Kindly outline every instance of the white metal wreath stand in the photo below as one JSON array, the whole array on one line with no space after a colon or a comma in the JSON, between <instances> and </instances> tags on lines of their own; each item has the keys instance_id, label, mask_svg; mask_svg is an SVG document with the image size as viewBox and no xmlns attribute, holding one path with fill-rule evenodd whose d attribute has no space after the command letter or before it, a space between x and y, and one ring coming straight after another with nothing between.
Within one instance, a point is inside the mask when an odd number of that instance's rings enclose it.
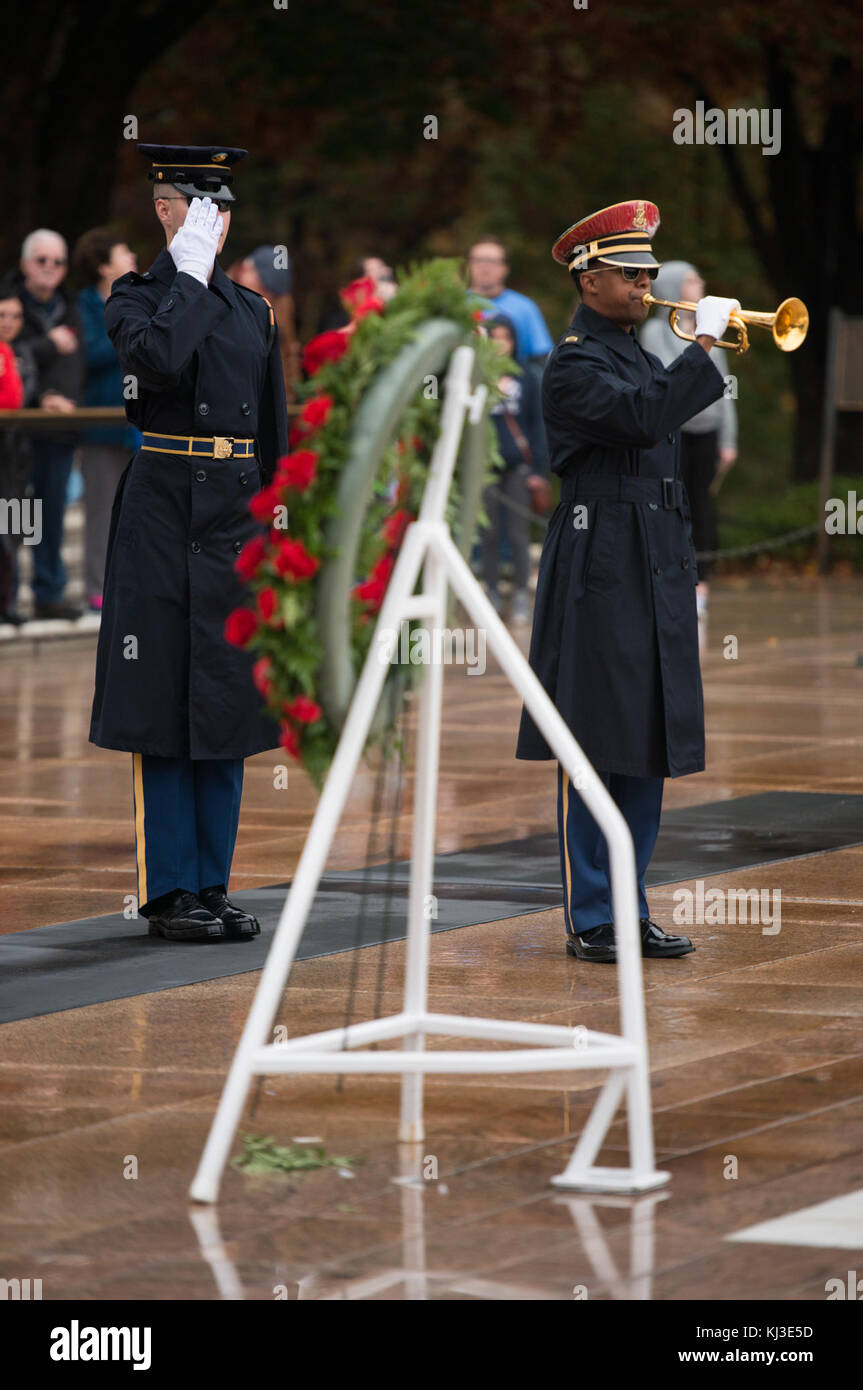
<instances>
[{"instance_id":1,"label":"white metal wreath stand","mask_svg":"<svg viewBox=\"0 0 863 1390\"><path fill-rule=\"evenodd\" d=\"M216 1202L222 1175L254 1074L372 1073L402 1074L400 1141L411 1143L423 1140L423 1075L521 1073L602 1069L609 1073L565 1171L550 1181L559 1188L607 1192L640 1192L664 1185L671 1175L655 1170L633 844L625 820L457 550L444 515L465 415L477 424L485 407L486 387L471 390L474 350L460 345L450 359L441 425L418 520L408 528L379 616L375 634L343 730L190 1191L193 1201ZM420 684L404 1004L401 1014L274 1043L267 1040L371 724L390 661L386 633L399 633L402 621L424 620L434 632L446 629L448 583L478 627L485 629L487 645L529 710L535 722L584 799L608 842L621 1014L621 1036L562 1026L438 1014L427 1011L430 924L425 908L432 891L442 695L443 662L430 662ZM593 1163L624 1094L628 1106L629 1167L594 1167ZM424 1050L427 1034L521 1044L514 1050L463 1051ZM364 1044L402 1038L403 1049L358 1051ZM421 592L413 593L422 572Z\"/></svg>"}]
</instances>

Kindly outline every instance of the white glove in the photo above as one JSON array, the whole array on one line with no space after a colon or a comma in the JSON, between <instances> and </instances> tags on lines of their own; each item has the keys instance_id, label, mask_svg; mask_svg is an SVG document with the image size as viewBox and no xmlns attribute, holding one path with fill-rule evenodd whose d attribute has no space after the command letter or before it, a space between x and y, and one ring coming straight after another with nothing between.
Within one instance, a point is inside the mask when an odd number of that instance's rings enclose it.
<instances>
[{"instance_id":1,"label":"white glove","mask_svg":"<svg viewBox=\"0 0 863 1390\"><path fill-rule=\"evenodd\" d=\"M216 205L208 196L203 199L193 198L190 203L186 219L173 238L168 248L178 270L188 274L206 286L208 273L212 269L219 241L223 228L223 220Z\"/></svg>"},{"instance_id":2,"label":"white glove","mask_svg":"<svg viewBox=\"0 0 863 1390\"><path fill-rule=\"evenodd\" d=\"M731 313L741 309L739 300L712 296L706 296L698 301L696 308L696 317L695 336L708 335L719 341L726 330Z\"/></svg>"}]
</instances>

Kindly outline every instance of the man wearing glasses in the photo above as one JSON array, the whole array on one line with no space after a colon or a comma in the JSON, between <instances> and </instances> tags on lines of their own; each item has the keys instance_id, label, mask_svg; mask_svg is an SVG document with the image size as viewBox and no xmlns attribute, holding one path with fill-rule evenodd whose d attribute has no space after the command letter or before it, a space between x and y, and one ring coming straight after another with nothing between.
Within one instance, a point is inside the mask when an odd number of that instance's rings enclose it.
<instances>
[{"instance_id":1,"label":"man wearing glasses","mask_svg":"<svg viewBox=\"0 0 863 1390\"><path fill-rule=\"evenodd\" d=\"M495 238L487 237L473 244L468 251L467 262L470 293L491 301L493 308L487 311L487 316L505 315L513 322L516 332L516 359L521 366L529 362L543 363L553 344L540 308L531 298L507 287L506 283L510 268L504 243Z\"/></svg>"},{"instance_id":2,"label":"man wearing glasses","mask_svg":"<svg viewBox=\"0 0 863 1390\"><path fill-rule=\"evenodd\" d=\"M105 308L105 324L127 380L133 385L126 416L142 433L142 444L120 480L112 511L90 737L98 746L132 752L139 913L149 919L149 933L172 941L250 939L261 930L256 919L229 901L227 892L240 810L245 757L278 746L278 731L253 684L251 654L226 642L224 620L245 599L235 565L244 545L261 530L248 511L249 500L273 475L277 457L287 452L287 414L277 329L267 299L231 281L216 260L228 234L233 201L231 168L247 151L215 147L140 146L151 162L155 210L168 244L147 272L126 274L115 281Z\"/></svg>"},{"instance_id":3,"label":"man wearing glasses","mask_svg":"<svg viewBox=\"0 0 863 1390\"><path fill-rule=\"evenodd\" d=\"M688 506L679 473L679 426L724 394L724 380L708 355L739 302L707 296L698 302L694 341L668 368L641 347L634 333L650 312L642 300L660 266L650 249L660 216L654 204L638 199L610 206L568 228L552 249L554 260L568 267L582 300L568 329L552 351L543 377L543 410L551 468L562 477L561 500L550 522L541 557L529 662L626 819L634 840L644 957L679 957L695 949L687 937L667 935L650 918L643 880L658 833L664 779L704 770L704 732L695 593L697 579ZM606 840L564 770L557 765L558 827L568 953L583 961L608 962L616 959ZM526 710L522 712L516 757L540 761L554 756Z\"/></svg>"},{"instance_id":4,"label":"man wearing glasses","mask_svg":"<svg viewBox=\"0 0 863 1390\"><path fill-rule=\"evenodd\" d=\"M75 305L63 288L68 258L66 241L58 232L43 228L28 234L23 243L19 268L6 275L0 283L0 297L18 296L24 313L20 338L32 354L38 373L36 396L29 404L57 413L58 420L75 409L83 382L84 366L80 343L80 324ZM67 577L61 551L68 485L78 433L67 429L40 428L31 438L30 484L35 498L41 500L42 536L32 550L34 615L37 619L77 620L84 610L64 599Z\"/></svg>"}]
</instances>

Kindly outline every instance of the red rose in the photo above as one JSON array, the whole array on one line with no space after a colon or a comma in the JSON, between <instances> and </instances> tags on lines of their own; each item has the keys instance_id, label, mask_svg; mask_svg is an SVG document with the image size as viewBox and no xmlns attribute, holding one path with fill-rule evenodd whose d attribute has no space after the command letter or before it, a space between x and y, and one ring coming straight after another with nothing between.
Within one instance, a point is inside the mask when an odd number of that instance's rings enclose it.
<instances>
[{"instance_id":1,"label":"red rose","mask_svg":"<svg viewBox=\"0 0 863 1390\"><path fill-rule=\"evenodd\" d=\"M358 600L371 605L375 608L379 608L382 602L385 590L385 585L380 579L370 579L355 586L352 592Z\"/></svg>"},{"instance_id":2,"label":"red rose","mask_svg":"<svg viewBox=\"0 0 863 1390\"><path fill-rule=\"evenodd\" d=\"M358 321L370 313L381 313L385 305L376 292L376 283L369 277L364 277L354 281L347 287L339 292L343 305L350 313L354 321Z\"/></svg>"},{"instance_id":3,"label":"red rose","mask_svg":"<svg viewBox=\"0 0 863 1390\"><path fill-rule=\"evenodd\" d=\"M258 621L254 612L245 608L238 608L228 615L224 628L224 636L229 643L242 647L247 645L258 628Z\"/></svg>"},{"instance_id":4,"label":"red rose","mask_svg":"<svg viewBox=\"0 0 863 1390\"><path fill-rule=\"evenodd\" d=\"M296 451L279 459L277 463L276 486L287 487L297 491L305 491L315 479L318 459L318 454L309 449Z\"/></svg>"},{"instance_id":5,"label":"red rose","mask_svg":"<svg viewBox=\"0 0 863 1390\"><path fill-rule=\"evenodd\" d=\"M304 405L299 418L308 426L309 430L320 428L325 424L333 405L333 399L327 395L310 398Z\"/></svg>"},{"instance_id":6,"label":"red rose","mask_svg":"<svg viewBox=\"0 0 863 1390\"><path fill-rule=\"evenodd\" d=\"M257 605L260 616L264 622L270 623L277 610L278 604L278 599L275 589L269 586L260 591L257 597Z\"/></svg>"},{"instance_id":7,"label":"red rose","mask_svg":"<svg viewBox=\"0 0 863 1390\"><path fill-rule=\"evenodd\" d=\"M279 743L288 753L291 757L299 759L300 755L300 748L299 739L296 730L286 722L282 724Z\"/></svg>"},{"instance_id":8,"label":"red rose","mask_svg":"<svg viewBox=\"0 0 863 1390\"><path fill-rule=\"evenodd\" d=\"M252 580L266 556L267 544L265 537L256 536L246 543L235 562L234 567L238 574L246 581Z\"/></svg>"},{"instance_id":9,"label":"red rose","mask_svg":"<svg viewBox=\"0 0 863 1390\"><path fill-rule=\"evenodd\" d=\"M302 695L297 697L291 702L285 702L282 707L283 713L286 718L301 724L311 724L320 719L322 714L322 707L308 697Z\"/></svg>"},{"instance_id":10,"label":"red rose","mask_svg":"<svg viewBox=\"0 0 863 1390\"><path fill-rule=\"evenodd\" d=\"M370 578L379 581L385 586L391 576L395 563L395 555L391 552L387 552L380 557L375 564L372 570Z\"/></svg>"},{"instance_id":11,"label":"red rose","mask_svg":"<svg viewBox=\"0 0 863 1390\"><path fill-rule=\"evenodd\" d=\"M373 297L376 291L376 285L372 277L366 276L354 280L346 287L340 290L340 297L345 307L349 310Z\"/></svg>"},{"instance_id":12,"label":"red rose","mask_svg":"<svg viewBox=\"0 0 863 1390\"><path fill-rule=\"evenodd\" d=\"M267 657L263 657L254 663L252 670L252 678L258 692L265 698L269 697L271 689L270 677L271 667L271 660Z\"/></svg>"},{"instance_id":13,"label":"red rose","mask_svg":"<svg viewBox=\"0 0 863 1390\"><path fill-rule=\"evenodd\" d=\"M289 443L292 448L303 441L308 435L325 425L333 405L333 399L327 395L320 395L312 398L306 402L301 411L297 423L289 430Z\"/></svg>"},{"instance_id":14,"label":"red rose","mask_svg":"<svg viewBox=\"0 0 863 1390\"><path fill-rule=\"evenodd\" d=\"M382 535L389 546L394 548L399 546L409 524L415 519L412 514L405 510L397 510L385 519L382 528Z\"/></svg>"},{"instance_id":15,"label":"red rose","mask_svg":"<svg viewBox=\"0 0 863 1390\"><path fill-rule=\"evenodd\" d=\"M349 347L349 337L345 329L324 332L313 339L306 345L302 355L302 366L309 376L313 376L327 362L340 360Z\"/></svg>"},{"instance_id":16,"label":"red rose","mask_svg":"<svg viewBox=\"0 0 863 1390\"><path fill-rule=\"evenodd\" d=\"M272 523L276 507L282 505L281 485L275 481L267 487L262 489L252 497L248 505L249 512L259 521Z\"/></svg>"},{"instance_id":17,"label":"red rose","mask_svg":"<svg viewBox=\"0 0 863 1390\"><path fill-rule=\"evenodd\" d=\"M475 309L472 313L472 317L476 322L480 322L484 318L484 314L483 310L479 309Z\"/></svg>"},{"instance_id":18,"label":"red rose","mask_svg":"<svg viewBox=\"0 0 863 1390\"><path fill-rule=\"evenodd\" d=\"M281 542L275 562L275 568L282 577L286 576L293 580L304 580L310 578L319 568L319 560L308 552L302 541L293 541L285 538Z\"/></svg>"},{"instance_id":19,"label":"red rose","mask_svg":"<svg viewBox=\"0 0 863 1390\"><path fill-rule=\"evenodd\" d=\"M352 311L354 320L359 320L371 313L382 313L384 308L384 303L378 296L372 296L362 302L355 305Z\"/></svg>"}]
</instances>

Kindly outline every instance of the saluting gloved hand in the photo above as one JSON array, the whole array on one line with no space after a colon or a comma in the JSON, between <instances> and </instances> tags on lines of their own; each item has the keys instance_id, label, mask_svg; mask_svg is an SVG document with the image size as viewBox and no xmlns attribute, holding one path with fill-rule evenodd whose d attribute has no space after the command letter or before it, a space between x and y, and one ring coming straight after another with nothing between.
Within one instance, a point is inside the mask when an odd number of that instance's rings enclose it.
<instances>
[{"instance_id":1,"label":"saluting gloved hand","mask_svg":"<svg viewBox=\"0 0 863 1390\"><path fill-rule=\"evenodd\" d=\"M206 286L208 273L213 267L219 240L223 229L223 220L216 205L208 196L203 199L193 198L190 203L186 219L173 238L168 248L178 270L188 274Z\"/></svg>"},{"instance_id":2,"label":"saluting gloved hand","mask_svg":"<svg viewBox=\"0 0 863 1390\"><path fill-rule=\"evenodd\" d=\"M731 313L740 310L741 306L739 300L712 296L706 296L698 301L696 308L696 317L695 336L708 335L719 341L726 330Z\"/></svg>"}]
</instances>

